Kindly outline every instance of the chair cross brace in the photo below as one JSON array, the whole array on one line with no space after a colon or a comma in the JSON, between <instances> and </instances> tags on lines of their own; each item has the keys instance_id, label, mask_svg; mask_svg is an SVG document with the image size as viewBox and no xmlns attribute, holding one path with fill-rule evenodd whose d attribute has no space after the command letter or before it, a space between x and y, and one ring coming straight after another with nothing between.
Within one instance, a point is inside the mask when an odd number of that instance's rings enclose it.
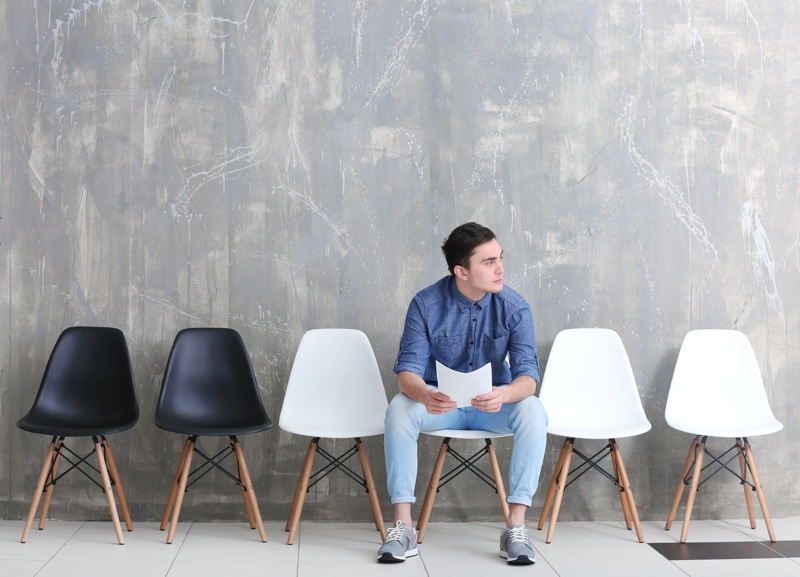
<instances>
[{"instance_id":1,"label":"chair cross brace","mask_svg":"<svg viewBox=\"0 0 800 577\"><path fill-rule=\"evenodd\" d=\"M482 457L488 453L490 441L479 451L467 458L461 455L450 446L451 437L444 440L446 447L447 453L455 458L460 463L442 476L436 490L437 492L445 485L467 470L471 472L482 481L497 493L497 487L494 478L475 466L475 465Z\"/></svg>"},{"instance_id":2,"label":"chair cross brace","mask_svg":"<svg viewBox=\"0 0 800 577\"><path fill-rule=\"evenodd\" d=\"M747 438L743 437L741 446L737 444L734 445L719 456L714 455L707 448L704 448L704 454L711 458L713 461L701 467L701 473L705 471L716 464L718 466L703 479L698 482L698 488L704 484L720 471L726 470L739 479L741 486L748 485L753 491L757 491L755 485L742 476L740 473L732 469L728 466L733 460L738 458L741 451L742 457L746 455ZM685 486L691 485L693 473L697 460L700 444L705 445L708 437L697 435L698 443L694 445L694 459L683 480ZM745 458L745 465L748 471L753 475L749 461ZM734 455L723 461L725 457L734 450Z\"/></svg>"},{"instance_id":3,"label":"chair cross brace","mask_svg":"<svg viewBox=\"0 0 800 577\"><path fill-rule=\"evenodd\" d=\"M606 470L598 465L603 459L611 454L611 445L608 444L590 457L586 456L573 446L572 450L574 454L581 458L583 462L570 471L568 477L568 481L565 488L569 486L592 469L596 470L618 487L620 486L618 480ZM573 444L576 438L570 438ZM576 472L578 474L573 477Z\"/></svg>"},{"instance_id":4,"label":"chair cross brace","mask_svg":"<svg viewBox=\"0 0 800 577\"><path fill-rule=\"evenodd\" d=\"M47 475L47 479L42 492L46 492L48 487L57 485L57 481L73 470L77 470L85 476L105 493L105 487L80 466L83 465L89 468L98 474L102 474L99 469L86 460L95 454L94 449L82 457L67 446L64 442L65 437L52 436L52 442L55 446L53 454L50 460L49 470ZM56 476L52 475L59 456L63 459L70 463L70 467ZM74 461L63 452L66 451L78 460ZM96 443L100 442L97 436L92 436L93 442ZM112 478L110 482L112 486L116 484ZM105 436L100 436L100 440L105 441ZM105 453L105 447L101 446L104 453Z\"/></svg>"},{"instance_id":5,"label":"chair cross brace","mask_svg":"<svg viewBox=\"0 0 800 577\"><path fill-rule=\"evenodd\" d=\"M366 479L345 464L346 461L358 453L358 444L362 439L356 438L356 444L348 450L337 457L327 451L318 445L320 437L315 437L313 442L317 445L316 452L326 459L329 462L310 476L308 486L305 492L309 492L312 487L337 469L343 472L360 485L369 493L369 491Z\"/></svg>"},{"instance_id":6,"label":"chair cross brace","mask_svg":"<svg viewBox=\"0 0 800 577\"><path fill-rule=\"evenodd\" d=\"M203 472L186 484L186 490L201 479L215 468L236 483L240 487L244 486L240 478L232 474L228 470L221 466L222 462L234 453L233 443L237 442L236 436L230 436L231 443L212 457L208 456L204 453L194 444L194 452L202 457L204 461L188 474L192 478L195 474ZM191 443L196 443L197 435L190 437Z\"/></svg>"}]
</instances>

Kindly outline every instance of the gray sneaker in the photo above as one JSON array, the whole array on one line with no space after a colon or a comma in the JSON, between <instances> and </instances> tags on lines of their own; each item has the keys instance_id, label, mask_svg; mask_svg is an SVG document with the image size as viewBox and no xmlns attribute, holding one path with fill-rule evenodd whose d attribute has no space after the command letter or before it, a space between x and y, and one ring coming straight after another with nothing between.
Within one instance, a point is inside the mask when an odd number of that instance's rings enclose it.
<instances>
[{"instance_id":1,"label":"gray sneaker","mask_svg":"<svg viewBox=\"0 0 800 577\"><path fill-rule=\"evenodd\" d=\"M505 558L508 564L517 565L529 565L535 563L535 552L524 525L504 529L501 534L500 539L500 557Z\"/></svg>"},{"instance_id":2,"label":"gray sneaker","mask_svg":"<svg viewBox=\"0 0 800 577\"><path fill-rule=\"evenodd\" d=\"M416 532L402 521L397 521L395 526L388 531L386 540L378 552L377 561L384 563L396 563L405 561L406 558L418 555L417 537Z\"/></svg>"}]
</instances>

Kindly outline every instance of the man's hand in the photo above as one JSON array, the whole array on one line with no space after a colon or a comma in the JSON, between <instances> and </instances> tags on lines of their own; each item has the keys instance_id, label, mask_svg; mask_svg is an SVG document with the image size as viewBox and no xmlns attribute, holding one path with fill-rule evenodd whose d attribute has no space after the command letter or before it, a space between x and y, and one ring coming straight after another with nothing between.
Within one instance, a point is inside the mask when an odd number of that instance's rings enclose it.
<instances>
[{"instance_id":1,"label":"man's hand","mask_svg":"<svg viewBox=\"0 0 800 577\"><path fill-rule=\"evenodd\" d=\"M425 406L428 413L433 414L443 414L448 412L457 408L456 402L451 400L450 397L442 393L435 389L430 389L425 401Z\"/></svg>"},{"instance_id":2,"label":"man's hand","mask_svg":"<svg viewBox=\"0 0 800 577\"><path fill-rule=\"evenodd\" d=\"M505 387L494 386L491 392L486 394L480 395L471 400L471 405L479 410L486 412L493 413L499 412L505 400Z\"/></svg>"}]
</instances>

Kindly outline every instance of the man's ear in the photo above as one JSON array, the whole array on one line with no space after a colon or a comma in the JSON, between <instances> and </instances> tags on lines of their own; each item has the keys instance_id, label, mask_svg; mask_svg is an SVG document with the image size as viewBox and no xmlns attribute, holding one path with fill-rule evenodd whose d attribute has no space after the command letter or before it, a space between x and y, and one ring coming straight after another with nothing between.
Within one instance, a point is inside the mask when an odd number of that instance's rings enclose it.
<instances>
[{"instance_id":1,"label":"man's ear","mask_svg":"<svg viewBox=\"0 0 800 577\"><path fill-rule=\"evenodd\" d=\"M453 270L456 277L462 280L467 280L468 276L468 271L462 266L458 265L456 266L455 266Z\"/></svg>"}]
</instances>

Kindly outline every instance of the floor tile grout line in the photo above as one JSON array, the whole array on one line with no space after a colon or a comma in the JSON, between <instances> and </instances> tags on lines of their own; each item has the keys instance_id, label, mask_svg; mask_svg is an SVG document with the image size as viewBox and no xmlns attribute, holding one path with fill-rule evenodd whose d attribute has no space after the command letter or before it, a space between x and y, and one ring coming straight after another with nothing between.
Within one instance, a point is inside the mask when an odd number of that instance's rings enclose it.
<instances>
[{"instance_id":1,"label":"floor tile grout line","mask_svg":"<svg viewBox=\"0 0 800 577\"><path fill-rule=\"evenodd\" d=\"M64 549L71 540L77 535L81 528L85 526L86 522L84 521L79 524L73 532L69 536L45 562L36 572L33 576L39 575L53 560L57 556L60 551ZM45 529L39 529L43 531Z\"/></svg>"},{"instance_id":2,"label":"floor tile grout line","mask_svg":"<svg viewBox=\"0 0 800 577\"><path fill-rule=\"evenodd\" d=\"M176 564L178 558L185 543L188 538L191 531L194 525L194 522L188 521L189 527L181 540L179 545L175 554L170 562L169 567L166 573L165 572L165 577L169 577L169 575L172 571ZM165 543L166 546L171 547L175 546L174 539L172 543ZM160 530L161 533L166 532Z\"/></svg>"}]
</instances>

